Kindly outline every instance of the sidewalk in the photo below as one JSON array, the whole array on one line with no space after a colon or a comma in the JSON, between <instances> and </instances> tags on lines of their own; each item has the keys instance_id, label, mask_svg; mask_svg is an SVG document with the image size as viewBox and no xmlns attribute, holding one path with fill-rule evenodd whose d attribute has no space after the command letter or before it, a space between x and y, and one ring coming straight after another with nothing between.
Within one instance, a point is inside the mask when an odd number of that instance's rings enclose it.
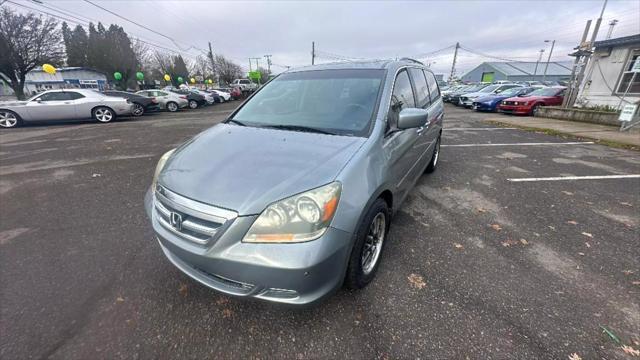
<instances>
[{"instance_id":1,"label":"sidewalk","mask_svg":"<svg viewBox=\"0 0 640 360\"><path fill-rule=\"evenodd\" d=\"M518 127L528 130L545 131L582 138L595 140L604 144L622 147L634 148L640 151L640 125L637 126L625 132L620 132L618 127L554 119L548 118L501 115L497 115L483 121L491 123L497 123L502 125Z\"/></svg>"}]
</instances>

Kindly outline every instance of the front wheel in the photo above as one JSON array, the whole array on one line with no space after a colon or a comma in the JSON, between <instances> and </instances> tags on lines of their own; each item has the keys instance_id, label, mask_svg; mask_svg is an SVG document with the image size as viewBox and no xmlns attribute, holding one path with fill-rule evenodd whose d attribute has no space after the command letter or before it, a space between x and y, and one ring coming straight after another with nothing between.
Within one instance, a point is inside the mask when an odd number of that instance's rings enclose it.
<instances>
[{"instance_id":1,"label":"front wheel","mask_svg":"<svg viewBox=\"0 0 640 360\"><path fill-rule=\"evenodd\" d=\"M540 104L535 104L537 105L534 105L531 111L531 115L533 116L536 116L536 114L538 111L540 107Z\"/></svg>"},{"instance_id":2,"label":"front wheel","mask_svg":"<svg viewBox=\"0 0 640 360\"><path fill-rule=\"evenodd\" d=\"M441 134L436 141L434 152L430 161L425 171L427 173L431 173L435 171L438 163L440 150L441 136Z\"/></svg>"},{"instance_id":3,"label":"front wheel","mask_svg":"<svg viewBox=\"0 0 640 360\"><path fill-rule=\"evenodd\" d=\"M93 119L101 123L106 123L110 122L115 119L116 116L113 110L107 107L97 107L92 111L92 115Z\"/></svg>"},{"instance_id":4,"label":"front wheel","mask_svg":"<svg viewBox=\"0 0 640 360\"><path fill-rule=\"evenodd\" d=\"M179 108L177 103L173 102L170 102L166 104L166 109L170 112L176 112Z\"/></svg>"},{"instance_id":5,"label":"front wheel","mask_svg":"<svg viewBox=\"0 0 640 360\"><path fill-rule=\"evenodd\" d=\"M345 281L345 285L349 288L354 289L358 289L363 288L372 281L378 269L385 240L389 227L390 212L386 202L379 198L373 204L369 209L366 214L356 233L355 243L350 257Z\"/></svg>"},{"instance_id":6,"label":"front wheel","mask_svg":"<svg viewBox=\"0 0 640 360\"><path fill-rule=\"evenodd\" d=\"M19 116L14 112L9 110L0 110L0 127L5 128L11 128L19 126L21 124L21 120Z\"/></svg>"},{"instance_id":7,"label":"front wheel","mask_svg":"<svg viewBox=\"0 0 640 360\"><path fill-rule=\"evenodd\" d=\"M189 100L189 108L194 109L198 108L198 104L197 101L193 100Z\"/></svg>"}]
</instances>

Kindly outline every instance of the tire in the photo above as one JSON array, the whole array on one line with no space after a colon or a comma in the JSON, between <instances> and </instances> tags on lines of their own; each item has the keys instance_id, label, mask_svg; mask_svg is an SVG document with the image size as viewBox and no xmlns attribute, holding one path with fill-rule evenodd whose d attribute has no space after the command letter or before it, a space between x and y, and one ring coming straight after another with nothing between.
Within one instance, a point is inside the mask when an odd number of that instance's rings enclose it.
<instances>
[{"instance_id":1,"label":"tire","mask_svg":"<svg viewBox=\"0 0 640 360\"><path fill-rule=\"evenodd\" d=\"M536 104L532 107L531 114L529 115L534 116L535 116L535 115L540 107L541 106L540 104Z\"/></svg>"},{"instance_id":2,"label":"tire","mask_svg":"<svg viewBox=\"0 0 640 360\"><path fill-rule=\"evenodd\" d=\"M167 111L171 112L175 112L178 111L179 107L177 103L173 102L168 102L166 105L166 107Z\"/></svg>"},{"instance_id":3,"label":"tire","mask_svg":"<svg viewBox=\"0 0 640 360\"><path fill-rule=\"evenodd\" d=\"M193 100L189 100L189 101L188 105L190 109L195 109L199 107L197 106L199 106L197 101Z\"/></svg>"},{"instance_id":4,"label":"tire","mask_svg":"<svg viewBox=\"0 0 640 360\"><path fill-rule=\"evenodd\" d=\"M438 163L440 150L441 136L442 135L439 135L437 140L436 141L434 152L430 161L425 171L425 173L432 173L436 170Z\"/></svg>"},{"instance_id":5,"label":"tire","mask_svg":"<svg viewBox=\"0 0 640 360\"><path fill-rule=\"evenodd\" d=\"M101 106L97 107L92 110L92 118L98 122L103 123L108 123L114 120L115 120L116 116L115 112L111 109L107 107Z\"/></svg>"},{"instance_id":6,"label":"tire","mask_svg":"<svg viewBox=\"0 0 640 360\"><path fill-rule=\"evenodd\" d=\"M344 283L347 288L354 289L359 289L363 288L373 280L378 269L389 227L390 213L387 203L383 199L378 198L367 211L355 235L355 241L349 261Z\"/></svg>"},{"instance_id":7,"label":"tire","mask_svg":"<svg viewBox=\"0 0 640 360\"><path fill-rule=\"evenodd\" d=\"M220 96L220 102L223 103L227 100L224 99L224 97Z\"/></svg>"},{"instance_id":8,"label":"tire","mask_svg":"<svg viewBox=\"0 0 640 360\"><path fill-rule=\"evenodd\" d=\"M136 117L142 116L144 114L145 110L144 106L138 103L134 103L134 107L132 111L132 115Z\"/></svg>"},{"instance_id":9,"label":"tire","mask_svg":"<svg viewBox=\"0 0 640 360\"><path fill-rule=\"evenodd\" d=\"M19 115L12 111L8 110L0 110L0 128L14 128L22 125L22 120Z\"/></svg>"}]
</instances>

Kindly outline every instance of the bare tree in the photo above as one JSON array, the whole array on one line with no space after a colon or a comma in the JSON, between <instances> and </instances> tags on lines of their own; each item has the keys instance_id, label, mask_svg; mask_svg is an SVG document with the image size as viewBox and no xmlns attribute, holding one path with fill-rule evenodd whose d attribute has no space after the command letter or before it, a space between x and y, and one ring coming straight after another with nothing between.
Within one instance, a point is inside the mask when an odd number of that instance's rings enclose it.
<instances>
[{"instance_id":1,"label":"bare tree","mask_svg":"<svg viewBox=\"0 0 640 360\"><path fill-rule=\"evenodd\" d=\"M24 84L27 73L46 62L55 66L61 64L64 58L64 51L62 45L62 39L60 31L57 27L58 23L50 18L44 18L31 13L25 15L16 13L9 8L3 7L0 13L0 70L10 81L10 85L19 99L24 99Z\"/></svg>"},{"instance_id":2,"label":"bare tree","mask_svg":"<svg viewBox=\"0 0 640 360\"><path fill-rule=\"evenodd\" d=\"M242 77L243 74L242 69L239 65L221 55L215 55L215 64L217 73L219 77L221 83L229 84L235 79Z\"/></svg>"},{"instance_id":3,"label":"bare tree","mask_svg":"<svg viewBox=\"0 0 640 360\"><path fill-rule=\"evenodd\" d=\"M143 42L136 38L131 38L132 48L136 58L137 62L141 67L144 70L153 66L152 61L153 56L152 56L149 45Z\"/></svg>"}]
</instances>

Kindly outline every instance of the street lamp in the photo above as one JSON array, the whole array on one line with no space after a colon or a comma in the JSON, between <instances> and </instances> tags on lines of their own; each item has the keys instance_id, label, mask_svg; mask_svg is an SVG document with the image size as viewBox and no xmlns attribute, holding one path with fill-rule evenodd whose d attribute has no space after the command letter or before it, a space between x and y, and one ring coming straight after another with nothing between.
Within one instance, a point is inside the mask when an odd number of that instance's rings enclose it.
<instances>
[{"instance_id":1,"label":"street lamp","mask_svg":"<svg viewBox=\"0 0 640 360\"><path fill-rule=\"evenodd\" d=\"M543 77L543 83L546 79L547 69L553 52L556 40L544 40L545 43L549 43L550 42L552 43L547 62L546 63L544 72Z\"/></svg>"},{"instance_id":2,"label":"street lamp","mask_svg":"<svg viewBox=\"0 0 640 360\"><path fill-rule=\"evenodd\" d=\"M543 54L545 50L544 49L540 49L539 52L540 53L537 61L536 64L534 72L534 81L535 79L536 74L537 76L537 71L538 65L541 60Z\"/></svg>"}]
</instances>

